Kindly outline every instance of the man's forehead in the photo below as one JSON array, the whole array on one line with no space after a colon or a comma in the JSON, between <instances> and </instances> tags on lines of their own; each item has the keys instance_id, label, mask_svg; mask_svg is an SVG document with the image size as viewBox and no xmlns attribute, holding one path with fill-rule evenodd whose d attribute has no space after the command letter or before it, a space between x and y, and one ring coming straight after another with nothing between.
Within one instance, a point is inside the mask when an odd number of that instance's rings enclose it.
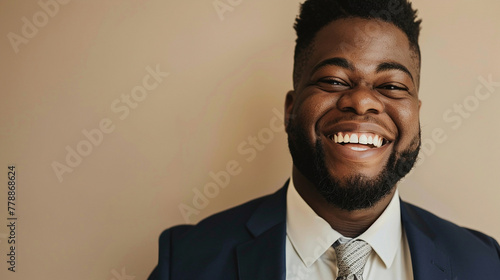
<instances>
[{"instance_id":1,"label":"man's forehead","mask_svg":"<svg viewBox=\"0 0 500 280\"><path fill-rule=\"evenodd\" d=\"M418 76L419 72L419 60L418 56L412 48L406 34L396 26L390 23L374 19L350 18L346 18L333 21L321 29L315 36L309 50L309 56L308 71L312 71L317 64L326 59L336 57L340 57L350 61L364 62L369 64L378 64L383 61L393 61L406 66L411 71L413 76Z\"/></svg>"},{"instance_id":2,"label":"man's forehead","mask_svg":"<svg viewBox=\"0 0 500 280\"><path fill-rule=\"evenodd\" d=\"M347 18L333 21L321 29L316 35L314 41L314 45L315 53L321 55L326 52L331 53L341 54L345 56L362 54L377 48L379 54L384 54L411 58L410 53L411 49L409 41L404 32L394 25L380 20L356 18ZM386 48L393 47L390 49Z\"/></svg>"}]
</instances>

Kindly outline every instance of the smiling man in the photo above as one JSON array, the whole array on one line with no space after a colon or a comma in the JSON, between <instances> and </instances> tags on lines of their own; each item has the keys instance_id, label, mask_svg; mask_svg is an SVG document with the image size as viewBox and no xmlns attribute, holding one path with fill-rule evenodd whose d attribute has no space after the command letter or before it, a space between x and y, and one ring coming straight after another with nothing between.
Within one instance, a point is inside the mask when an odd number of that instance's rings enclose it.
<instances>
[{"instance_id":1,"label":"smiling man","mask_svg":"<svg viewBox=\"0 0 500 280\"><path fill-rule=\"evenodd\" d=\"M400 201L396 185L412 168L417 158L420 145L419 108L420 49L418 43L420 23L410 3L405 0L308 0L303 5L295 26L297 33L293 79L295 88L285 96L285 123L293 165L292 178L277 192L207 218L195 226L183 225L166 230L160 238L159 262L149 279L341 279L388 280L417 279L421 280L456 279L500 279L500 247L494 239L476 231L462 228L410 204Z\"/></svg>"}]
</instances>

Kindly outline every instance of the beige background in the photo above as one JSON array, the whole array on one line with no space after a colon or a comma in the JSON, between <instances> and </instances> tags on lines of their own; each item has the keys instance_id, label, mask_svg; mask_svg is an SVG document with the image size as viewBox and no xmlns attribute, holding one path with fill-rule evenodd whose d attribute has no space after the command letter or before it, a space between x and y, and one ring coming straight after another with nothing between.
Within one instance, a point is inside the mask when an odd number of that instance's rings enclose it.
<instances>
[{"instance_id":1,"label":"beige background","mask_svg":"<svg viewBox=\"0 0 500 280\"><path fill-rule=\"evenodd\" d=\"M285 93L291 88L292 55L295 37L292 25L298 10L298 1L282 0L220 0L232 9L218 15L212 0L194 1L130 0L74 1L56 6L44 23L43 10L37 1L0 1L0 116L0 174L2 185L0 197L0 279L144 279L154 267L157 257L157 238L162 230L173 225L186 222L179 209L180 204L193 207L194 192L215 181L208 174L225 170L228 163L238 162L240 173L230 177L229 185L207 199L208 206L189 216L189 222L196 222L213 213L278 189L290 174L291 164L284 132L273 124L282 110ZM481 77L500 82L500 2L496 0L470 1L414 0L424 21L421 42L423 61L421 90L423 138L429 143L433 130L439 129L447 136L444 142L427 145L420 164L400 186L402 197L456 223L478 229L500 240L500 191L498 187L500 146L495 141L500 138L499 124L500 86L493 87L489 97L475 103L474 94ZM17 273L7 272L7 167L11 163L17 167ZM112 123L113 132L103 134L102 142L94 146L88 155L59 181L52 167L53 161L66 165L67 146L73 149L86 138L81 132L99 128L99 123L106 118ZM158 66L161 71L170 73L125 116L111 108L124 95L130 95L148 74L146 68ZM23 17L33 23L33 15L40 27L16 47L9 42L10 31L22 37ZM259 136L268 141L251 155L249 137ZM465 101L471 112L463 117L448 111ZM455 119L451 122L442 117L447 112Z\"/></svg>"}]
</instances>

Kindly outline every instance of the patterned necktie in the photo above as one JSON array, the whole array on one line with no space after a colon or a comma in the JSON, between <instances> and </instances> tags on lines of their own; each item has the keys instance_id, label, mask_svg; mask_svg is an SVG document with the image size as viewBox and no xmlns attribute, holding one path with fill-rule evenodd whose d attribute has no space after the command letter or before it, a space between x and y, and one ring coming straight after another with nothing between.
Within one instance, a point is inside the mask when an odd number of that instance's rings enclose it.
<instances>
[{"instance_id":1,"label":"patterned necktie","mask_svg":"<svg viewBox=\"0 0 500 280\"><path fill-rule=\"evenodd\" d=\"M338 274L337 280L363 280L362 276L364 267L372 249L369 244L362 240L352 240L343 244L336 242L338 245L334 246L337 258Z\"/></svg>"}]
</instances>

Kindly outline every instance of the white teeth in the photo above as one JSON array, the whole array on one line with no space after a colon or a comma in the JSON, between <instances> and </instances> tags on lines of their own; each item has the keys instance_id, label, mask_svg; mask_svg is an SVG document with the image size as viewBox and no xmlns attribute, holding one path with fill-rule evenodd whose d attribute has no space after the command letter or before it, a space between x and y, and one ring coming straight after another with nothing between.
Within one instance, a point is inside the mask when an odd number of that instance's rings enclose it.
<instances>
[{"instance_id":1,"label":"white teeth","mask_svg":"<svg viewBox=\"0 0 500 280\"><path fill-rule=\"evenodd\" d=\"M350 138L350 143L358 143L358 138L357 134L352 134Z\"/></svg>"},{"instance_id":2,"label":"white teeth","mask_svg":"<svg viewBox=\"0 0 500 280\"><path fill-rule=\"evenodd\" d=\"M357 151L365 151L369 149L368 147L350 147L352 150Z\"/></svg>"},{"instance_id":3,"label":"white teeth","mask_svg":"<svg viewBox=\"0 0 500 280\"><path fill-rule=\"evenodd\" d=\"M366 135L362 134L359 138L359 143L362 144L368 144L368 139Z\"/></svg>"},{"instance_id":4,"label":"white teeth","mask_svg":"<svg viewBox=\"0 0 500 280\"><path fill-rule=\"evenodd\" d=\"M381 147L383 142L383 138L376 136L374 139L374 141L373 145L377 147Z\"/></svg>"},{"instance_id":5,"label":"white teeth","mask_svg":"<svg viewBox=\"0 0 500 280\"><path fill-rule=\"evenodd\" d=\"M379 141L379 137L380 136L376 135L373 140L373 145L377 147L380 147L378 145Z\"/></svg>"},{"instance_id":6,"label":"white teeth","mask_svg":"<svg viewBox=\"0 0 500 280\"><path fill-rule=\"evenodd\" d=\"M381 147L383 144L383 138L377 135L373 136L360 133L360 134L353 133L351 134L347 134L343 135L343 133L333 134L332 141L333 139L335 143L346 143L357 144L357 143L365 145L372 145L376 147L377 148ZM367 148L356 147L356 148L352 150L361 151L363 151L369 149Z\"/></svg>"}]
</instances>

